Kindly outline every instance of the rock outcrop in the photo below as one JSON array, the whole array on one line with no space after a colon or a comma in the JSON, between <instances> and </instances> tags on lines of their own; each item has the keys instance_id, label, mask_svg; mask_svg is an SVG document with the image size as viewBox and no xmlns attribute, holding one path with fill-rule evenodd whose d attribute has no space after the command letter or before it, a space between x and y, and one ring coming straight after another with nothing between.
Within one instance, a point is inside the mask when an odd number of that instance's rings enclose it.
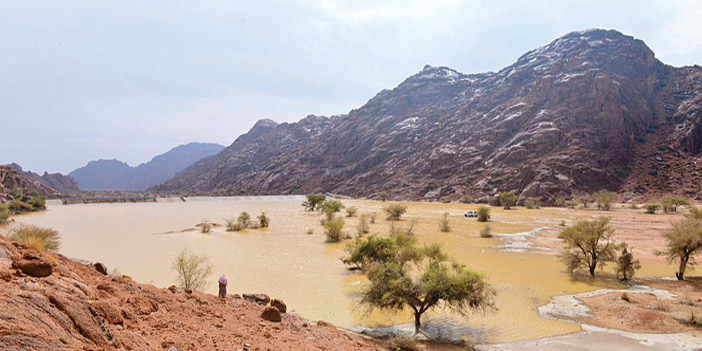
<instances>
[{"instance_id":1,"label":"rock outcrop","mask_svg":"<svg viewBox=\"0 0 702 351\"><path fill-rule=\"evenodd\" d=\"M80 190L77 185L76 180L69 176L64 175L60 173L50 173L46 172L42 175L29 171L25 171L17 163L10 164L17 172L25 177L33 180L50 188L55 190L60 193L68 195L78 193Z\"/></svg>"},{"instance_id":2,"label":"rock outcrop","mask_svg":"<svg viewBox=\"0 0 702 351\"><path fill-rule=\"evenodd\" d=\"M19 188L25 195L30 194L36 194L47 197L57 197L59 192L30 177L25 176L22 172L18 172L13 165L0 165L0 203L12 200L10 193L14 188Z\"/></svg>"},{"instance_id":3,"label":"rock outcrop","mask_svg":"<svg viewBox=\"0 0 702 351\"><path fill-rule=\"evenodd\" d=\"M47 253L40 254L22 245L11 242L0 236L0 351L64 350L204 350L342 350L384 350L374 341L336 329L317 327L295 315L287 315L283 318L275 307L265 307L249 300L231 297L224 299L197 292L190 294L137 283L125 276L106 275L97 271L93 265L79 263L57 254ZM279 323L262 325L261 314ZM47 266L52 268L50 272L44 271Z\"/></svg>"},{"instance_id":4,"label":"rock outcrop","mask_svg":"<svg viewBox=\"0 0 702 351\"><path fill-rule=\"evenodd\" d=\"M284 123L262 120L219 154L198 162L184 170L171 180L153 189L161 191L218 192L232 195L293 194L324 192L362 197L374 197L387 190L394 199L457 199L465 193L477 198L500 191L514 191L549 203L556 197L607 189L633 194L661 191L700 194L702 170L694 165L701 150L702 121L702 68L698 66L676 68L660 62L642 41L613 30L589 30L570 33L524 55L513 64L496 73L464 74L449 68L428 66L393 89L380 92L363 106L344 115L329 118L309 116L296 123ZM641 177L637 169L654 170L649 177ZM657 165L657 154L664 160Z\"/></svg>"}]
</instances>

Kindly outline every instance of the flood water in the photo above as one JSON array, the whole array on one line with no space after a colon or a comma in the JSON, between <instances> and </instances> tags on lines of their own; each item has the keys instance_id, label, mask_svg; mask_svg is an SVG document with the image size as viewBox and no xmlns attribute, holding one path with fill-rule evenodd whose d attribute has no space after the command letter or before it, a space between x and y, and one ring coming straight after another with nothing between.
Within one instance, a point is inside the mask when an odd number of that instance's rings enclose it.
<instances>
[{"instance_id":1,"label":"flood water","mask_svg":"<svg viewBox=\"0 0 702 351\"><path fill-rule=\"evenodd\" d=\"M68 205L49 203L48 211L15 217L17 221L54 228L62 234L61 253L67 256L101 262L140 282L165 287L174 284L175 274L170 264L180 250L187 248L192 252L209 256L214 269L210 284L204 291L216 294L216 278L223 273L229 278L229 293L265 293L284 300L290 309L311 320L324 320L346 328L361 326L374 327L405 323L411 321L411 315L388 316L378 313L368 314L357 306L357 292L364 282L362 275L347 272L339 259L343 254L344 244L326 244L324 240L319 214L306 212L300 207L303 197L285 197L211 198L191 198L186 203L179 200L146 203ZM555 295L578 293L604 287L621 288L619 284L611 280L576 279L564 272L563 266L554 256L524 253L500 252L492 248L500 244L498 240L479 238L477 233L483 224L461 216L466 210L475 209L478 205L407 203L409 212L401 224L406 226L411 218L417 220L415 231L420 243L441 242L449 254L470 268L484 273L497 291L497 313L485 315L475 314L465 319L440 311L425 315L424 320L439 320L450 325L454 332L467 333L472 340L482 342L504 342L550 336L578 331L578 325L539 317L537 309ZM254 217L264 211L271 220L270 228L227 233L223 227L215 227L210 234L182 230L192 228L203 219L224 224L224 218L237 217L241 211L246 211ZM382 202L344 201L347 206L354 205L362 212L378 212L378 223L371 225L371 232L387 234L390 222L384 220L381 213ZM521 233L537 228L504 219L490 223L493 233ZM671 272L673 267L645 263L640 275L662 275ZM440 214L446 211L451 213L451 233L440 233L438 225ZM346 229L355 234L355 219L348 219Z\"/></svg>"}]
</instances>

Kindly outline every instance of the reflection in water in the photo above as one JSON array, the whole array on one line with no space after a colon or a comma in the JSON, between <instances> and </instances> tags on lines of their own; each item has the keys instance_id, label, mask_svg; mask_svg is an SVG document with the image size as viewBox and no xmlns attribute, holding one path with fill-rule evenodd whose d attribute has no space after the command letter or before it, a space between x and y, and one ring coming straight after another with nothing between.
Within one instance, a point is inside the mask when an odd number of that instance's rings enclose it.
<instances>
[{"instance_id":1,"label":"reflection in water","mask_svg":"<svg viewBox=\"0 0 702 351\"><path fill-rule=\"evenodd\" d=\"M403 324L411 321L411 314L393 316L376 312L370 314L357 306L358 292L365 280L361 275L347 272L339 259L343 254L344 244L325 244L317 213L303 212L301 197L276 197L219 198L201 198L153 203L73 205L65 206L49 203L49 211L19 216L18 221L56 228L63 235L62 254L102 262L139 281L165 287L173 284L175 276L171 268L172 260L182 248L188 248L194 253L210 255L214 270L212 281L206 291L216 295L216 277L225 273L232 293L251 293L264 292L283 299L292 310L310 319L328 321L343 327L372 327ZM460 215L478 205L410 203L406 219L417 219L415 229L420 243L441 242L448 253L472 269L485 273L498 292L496 303L499 309L495 314L473 315L466 319L440 311L429 312L423 317L427 330L450 339L464 335L487 342L502 342L549 336L576 331L580 328L573 324L540 317L536 307L547 303L551 296L576 293L604 287L621 288L619 284L610 280L575 279L564 273L562 265L554 256L494 251L499 241L477 237L482 224ZM217 227L209 234L183 230L193 227L203 219L223 223L224 219L238 216L241 211L246 211L254 217L264 211L271 219L270 228L231 233L225 232L223 227ZM537 227L510 222L507 214L501 213L491 225L493 233L509 234L529 231ZM359 212L375 211L380 220L382 203L366 201L344 201L349 205L359 206ZM445 211L451 212L451 233L440 233L438 225L440 214ZM389 222L381 220L371 226L371 232L388 233ZM644 274L662 274L663 265L644 265ZM356 218L347 219L347 232L355 234ZM313 236L305 233L310 229L314 230ZM509 213L519 215L519 209Z\"/></svg>"}]
</instances>

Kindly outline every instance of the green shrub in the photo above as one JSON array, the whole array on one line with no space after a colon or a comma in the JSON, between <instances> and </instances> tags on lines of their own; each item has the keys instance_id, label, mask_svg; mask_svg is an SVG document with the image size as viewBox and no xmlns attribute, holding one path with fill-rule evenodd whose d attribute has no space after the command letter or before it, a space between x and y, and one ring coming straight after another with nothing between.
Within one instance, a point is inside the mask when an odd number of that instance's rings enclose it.
<instances>
[{"instance_id":1,"label":"green shrub","mask_svg":"<svg viewBox=\"0 0 702 351\"><path fill-rule=\"evenodd\" d=\"M27 202L27 204L31 206L33 211L45 210L46 208L45 204L46 198L44 197L36 196L32 196Z\"/></svg>"},{"instance_id":2,"label":"green shrub","mask_svg":"<svg viewBox=\"0 0 702 351\"><path fill-rule=\"evenodd\" d=\"M388 200L389 198L389 194L387 192L383 191L384 192L379 193L377 197L380 201L384 202Z\"/></svg>"},{"instance_id":3,"label":"green shrub","mask_svg":"<svg viewBox=\"0 0 702 351\"><path fill-rule=\"evenodd\" d=\"M399 260L406 255L417 254L413 251L416 240L413 236L400 234L394 236L386 237L382 237L375 235L371 235L361 238L357 238L345 247L347 255L341 259L345 264L364 271L373 263L380 263L395 260Z\"/></svg>"},{"instance_id":4,"label":"green shrub","mask_svg":"<svg viewBox=\"0 0 702 351\"><path fill-rule=\"evenodd\" d=\"M211 231L212 227L212 223L207 220L208 219L203 219L199 224L201 234L202 233L208 233Z\"/></svg>"},{"instance_id":5,"label":"green shrub","mask_svg":"<svg viewBox=\"0 0 702 351\"><path fill-rule=\"evenodd\" d=\"M326 221L333 220L334 214L340 211L346 207L343 204L340 200L332 199L328 199L319 204L318 208L323 211L326 215Z\"/></svg>"},{"instance_id":6,"label":"green shrub","mask_svg":"<svg viewBox=\"0 0 702 351\"><path fill-rule=\"evenodd\" d=\"M660 205L656 203L648 203L644 205L645 209L645 213L650 214L655 214L656 212L660 207Z\"/></svg>"},{"instance_id":7,"label":"green shrub","mask_svg":"<svg viewBox=\"0 0 702 351\"><path fill-rule=\"evenodd\" d=\"M260 227L263 228L265 228L269 226L270 222L269 218L266 216L265 212L262 212L258 217Z\"/></svg>"},{"instance_id":8,"label":"green shrub","mask_svg":"<svg viewBox=\"0 0 702 351\"><path fill-rule=\"evenodd\" d=\"M672 212L677 212L677 208L682 205L688 205L690 201L686 198L678 196L669 196L660 200L663 209L665 213Z\"/></svg>"},{"instance_id":9,"label":"green shrub","mask_svg":"<svg viewBox=\"0 0 702 351\"><path fill-rule=\"evenodd\" d=\"M509 209L517 203L518 197L512 192L502 192L500 193L499 194L499 199L500 205L502 205L504 209L508 210Z\"/></svg>"},{"instance_id":10,"label":"green shrub","mask_svg":"<svg viewBox=\"0 0 702 351\"><path fill-rule=\"evenodd\" d=\"M358 211L358 208L355 206L351 206L346 209L347 215L347 217L355 217Z\"/></svg>"},{"instance_id":11,"label":"green shrub","mask_svg":"<svg viewBox=\"0 0 702 351\"><path fill-rule=\"evenodd\" d=\"M180 288L188 290L199 290L207 285L207 281L212 272L212 265L208 264L209 257L205 255L199 255L191 254L186 248L179 253L172 263L172 269L176 270L177 274L176 283Z\"/></svg>"},{"instance_id":12,"label":"green shrub","mask_svg":"<svg viewBox=\"0 0 702 351\"><path fill-rule=\"evenodd\" d=\"M302 206L308 211L313 211L317 209L318 209L318 205L322 202L326 200L326 196L322 194L307 194L306 197L307 200L302 203Z\"/></svg>"},{"instance_id":13,"label":"green shrub","mask_svg":"<svg viewBox=\"0 0 702 351\"><path fill-rule=\"evenodd\" d=\"M443 213L441 218L440 221L440 231L443 232L450 232L449 219L450 214L446 212L444 213Z\"/></svg>"},{"instance_id":14,"label":"green shrub","mask_svg":"<svg viewBox=\"0 0 702 351\"><path fill-rule=\"evenodd\" d=\"M21 201L24 197L24 190L18 187L14 187L12 188L11 188L9 193L12 197L14 200L18 200Z\"/></svg>"},{"instance_id":15,"label":"green shrub","mask_svg":"<svg viewBox=\"0 0 702 351\"><path fill-rule=\"evenodd\" d=\"M615 268L615 272L618 278L623 281L628 281L634 277L635 271L641 268L640 260L635 260L631 251L627 247L626 243L621 244L622 249L622 253L617 259Z\"/></svg>"},{"instance_id":16,"label":"green shrub","mask_svg":"<svg viewBox=\"0 0 702 351\"><path fill-rule=\"evenodd\" d=\"M4 204L0 204L0 224L2 224L6 223L10 216L10 212L9 208L5 205Z\"/></svg>"},{"instance_id":17,"label":"green shrub","mask_svg":"<svg viewBox=\"0 0 702 351\"><path fill-rule=\"evenodd\" d=\"M556 196L553 201L553 205L556 207L565 207L566 203L566 201L565 197L561 196Z\"/></svg>"},{"instance_id":18,"label":"green shrub","mask_svg":"<svg viewBox=\"0 0 702 351\"><path fill-rule=\"evenodd\" d=\"M598 209L609 211L611 208L611 204L618 198L618 194L615 192L604 190L600 190L593 195L597 203Z\"/></svg>"},{"instance_id":19,"label":"green shrub","mask_svg":"<svg viewBox=\"0 0 702 351\"><path fill-rule=\"evenodd\" d=\"M491 211L490 207L486 206L480 206L477 211L477 220L481 222L485 222L489 221L491 217L490 212Z\"/></svg>"},{"instance_id":20,"label":"green shrub","mask_svg":"<svg viewBox=\"0 0 702 351\"><path fill-rule=\"evenodd\" d=\"M591 203L594 201L592 196L588 194L585 194L578 197L577 200L579 202L582 204L583 208L587 208L589 203Z\"/></svg>"},{"instance_id":21,"label":"green shrub","mask_svg":"<svg viewBox=\"0 0 702 351\"><path fill-rule=\"evenodd\" d=\"M690 207L687 214L685 214L685 217L695 219L702 219L702 208L698 207Z\"/></svg>"},{"instance_id":22,"label":"green shrub","mask_svg":"<svg viewBox=\"0 0 702 351\"><path fill-rule=\"evenodd\" d=\"M39 251L47 250L46 251L56 252L60 247L61 238L59 233L53 229L40 227L33 225L27 225L23 224L10 230L7 237L11 240L24 244Z\"/></svg>"},{"instance_id":23,"label":"green shrub","mask_svg":"<svg viewBox=\"0 0 702 351\"><path fill-rule=\"evenodd\" d=\"M359 217L359 221L357 229L357 236L363 236L363 234L369 233L370 229L369 223L370 219L370 214L366 213L362 213Z\"/></svg>"},{"instance_id":24,"label":"green shrub","mask_svg":"<svg viewBox=\"0 0 702 351\"><path fill-rule=\"evenodd\" d=\"M401 216L407 211L407 206L402 204L391 204L384 207L383 210L388 216L387 219L392 221L396 221L400 220Z\"/></svg>"},{"instance_id":25,"label":"green shrub","mask_svg":"<svg viewBox=\"0 0 702 351\"><path fill-rule=\"evenodd\" d=\"M242 229L246 229L250 227L251 225L251 216L245 211L241 212L239 217L237 218L237 222L241 228Z\"/></svg>"},{"instance_id":26,"label":"green shrub","mask_svg":"<svg viewBox=\"0 0 702 351\"><path fill-rule=\"evenodd\" d=\"M345 223L343 219L338 219L336 220L329 220L325 221L324 225L324 232L327 239L325 240L328 242L338 242L345 238L345 234L343 232L343 228Z\"/></svg>"},{"instance_id":27,"label":"green shrub","mask_svg":"<svg viewBox=\"0 0 702 351\"><path fill-rule=\"evenodd\" d=\"M479 236L482 238L492 238L493 236L491 233L491 227L488 225L486 225L481 228Z\"/></svg>"},{"instance_id":28,"label":"green shrub","mask_svg":"<svg viewBox=\"0 0 702 351\"><path fill-rule=\"evenodd\" d=\"M239 224L236 219L232 218L228 218L230 219L225 219L225 221L226 231L230 232L231 231L238 231L242 230L241 226Z\"/></svg>"},{"instance_id":29,"label":"green shrub","mask_svg":"<svg viewBox=\"0 0 702 351\"><path fill-rule=\"evenodd\" d=\"M473 199L472 196L468 195L464 195L461 199L461 202L466 204L471 203Z\"/></svg>"},{"instance_id":30,"label":"green shrub","mask_svg":"<svg viewBox=\"0 0 702 351\"><path fill-rule=\"evenodd\" d=\"M18 200L13 200L8 203L8 205L9 211L13 214L20 214L25 212L32 211L33 209L32 205L30 205L22 201Z\"/></svg>"},{"instance_id":31,"label":"green shrub","mask_svg":"<svg viewBox=\"0 0 702 351\"><path fill-rule=\"evenodd\" d=\"M532 199L528 199L526 200L525 200L524 204L527 209L539 209L541 206L540 202L537 200Z\"/></svg>"},{"instance_id":32,"label":"green shrub","mask_svg":"<svg viewBox=\"0 0 702 351\"><path fill-rule=\"evenodd\" d=\"M376 222L377 213L373 212L370 215L370 222L371 224L375 224Z\"/></svg>"}]
</instances>

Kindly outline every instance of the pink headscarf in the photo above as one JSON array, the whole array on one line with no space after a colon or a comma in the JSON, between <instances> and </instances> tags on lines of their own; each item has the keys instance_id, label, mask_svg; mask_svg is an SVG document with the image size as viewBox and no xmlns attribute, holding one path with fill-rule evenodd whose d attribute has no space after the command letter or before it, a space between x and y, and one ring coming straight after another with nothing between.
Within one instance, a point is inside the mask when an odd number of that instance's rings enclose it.
<instances>
[{"instance_id":1,"label":"pink headscarf","mask_svg":"<svg viewBox=\"0 0 702 351\"><path fill-rule=\"evenodd\" d=\"M228 281L224 274L218 279L218 282L224 284L225 286L228 285Z\"/></svg>"}]
</instances>

